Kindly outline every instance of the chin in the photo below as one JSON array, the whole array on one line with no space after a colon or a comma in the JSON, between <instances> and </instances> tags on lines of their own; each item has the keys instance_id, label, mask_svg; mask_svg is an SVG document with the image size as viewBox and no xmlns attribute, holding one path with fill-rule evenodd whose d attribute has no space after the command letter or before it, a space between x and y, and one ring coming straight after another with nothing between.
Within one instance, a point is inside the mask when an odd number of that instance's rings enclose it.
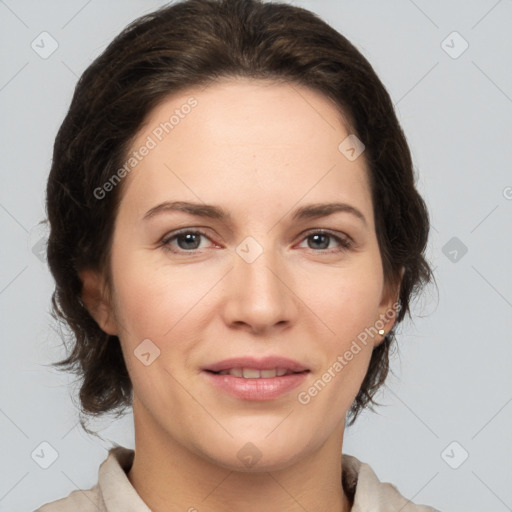
<instances>
[{"instance_id":1,"label":"chin","mask_svg":"<svg viewBox=\"0 0 512 512\"><path fill-rule=\"evenodd\" d=\"M212 446L216 446L220 450L201 452L211 462L230 471L253 473L276 471L288 468L305 456L304 451L297 448L302 445L299 439L295 440L290 437L285 444L278 439L274 440L265 439L269 432L260 433L259 437L253 436L244 436L231 439L222 446L218 443L212 442Z\"/></svg>"},{"instance_id":2,"label":"chin","mask_svg":"<svg viewBox=\"0 0 512 512\"><path fill-rule=\"evenodd\" d=\"M260 450L259 453L251 447L246 446L241 449L246 451L241 459L237 453L234 458L232 453L226 454L222 454L222 456L216 458L212 461L217 465L231 471L243 473L260 473L273 472L283 470L291 466L301 458L294 449L288 453L283 453L282 450L277 453L273 452L269 458L268 449L265 453Z\"/></svg>"}]
</instances>

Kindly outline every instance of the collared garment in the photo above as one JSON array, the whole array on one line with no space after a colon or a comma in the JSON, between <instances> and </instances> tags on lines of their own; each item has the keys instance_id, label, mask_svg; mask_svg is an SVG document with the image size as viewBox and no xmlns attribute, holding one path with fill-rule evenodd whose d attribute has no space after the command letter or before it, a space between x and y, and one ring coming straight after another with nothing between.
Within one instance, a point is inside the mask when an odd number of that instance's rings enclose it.
<instances>
[{"instance_id":1,"label":"collared garment","mask_svg":"<svg viewBox=\"0 0 512 512\"><path fill-rule=\"evenodd\" d=\"M66 497L46 504L39 508L34 512L151 512L130 482L127 475L132 465L135 451L118 445L109 450L109 454L99 467L98 482L89 490L75 490ZM342 484L345 491L354 502L350 512L440 512L429 506L415 504L405 498L393 484L381 482L369 465L360 461L354 456L343 454L342 459Z\"/></svg>"}]
</instances>

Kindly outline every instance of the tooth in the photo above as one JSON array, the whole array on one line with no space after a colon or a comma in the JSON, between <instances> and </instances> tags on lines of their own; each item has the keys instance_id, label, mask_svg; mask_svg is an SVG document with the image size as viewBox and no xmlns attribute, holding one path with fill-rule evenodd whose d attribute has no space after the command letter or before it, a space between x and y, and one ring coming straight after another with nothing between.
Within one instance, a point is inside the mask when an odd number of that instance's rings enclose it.
<instances>
[{"instance_id":1,"label":"tooth","mask_svg":"<svg viewBox=\"0 0 512 512\"><path fill-rule=\"evenodd\" d=\"M272 369L260 370L252 368L232 368L218 372L219 375L229 375L241 378L255 379L256 378L271 378L283 376L290 373L287 369Z\"/></svg>"},{"instance_id":2,"label":"tooth","mask_svg":"<svg viewBox=\"0 0 512 512\"><path fill-rule=\"evenodd\" d=\"M256 369L247 368L243 368L243 377L246 378L260 378L260 371Z\"/></svg>"}]
</instances>

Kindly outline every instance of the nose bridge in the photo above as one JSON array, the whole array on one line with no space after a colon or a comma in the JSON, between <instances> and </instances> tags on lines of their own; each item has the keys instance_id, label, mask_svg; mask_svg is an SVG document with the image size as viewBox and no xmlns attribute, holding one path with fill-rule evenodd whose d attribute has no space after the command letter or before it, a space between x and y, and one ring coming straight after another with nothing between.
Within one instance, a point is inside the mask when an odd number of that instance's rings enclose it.
<instances>
[{"instance_id":1,"label":"nose bridge","mask_svg":"<svg viewBox=\"0 0 512 512\"><path fill-rule=\"evenodd\" d=\"M259 241L249 236L237 246L234 267L231 277L230 295L228 314L230 322L242 322L260 330L291 319L294 311L292 293L285 284L287 280L286 263L281 258L277 250L270 245L271 236L265 237L265 247L261 237Z\"/></svg>"},{"instance_id":2,"label":"nose bridge","mask_svg":"<svg viewBox=\"0 0 512 512\"><path fill-rule=\"evenodd\" d=\"M241 284L248 287L250 292L255 299L261 294L265 298L269 298L279 291L282 285L275 275L278 273L277 257L273 248L265 247L254 260L240 256L237 262L237 268L242 277ZM249 252L245 255L253 255L254 248L249 248Z\"/></svg>"}]
</instances>

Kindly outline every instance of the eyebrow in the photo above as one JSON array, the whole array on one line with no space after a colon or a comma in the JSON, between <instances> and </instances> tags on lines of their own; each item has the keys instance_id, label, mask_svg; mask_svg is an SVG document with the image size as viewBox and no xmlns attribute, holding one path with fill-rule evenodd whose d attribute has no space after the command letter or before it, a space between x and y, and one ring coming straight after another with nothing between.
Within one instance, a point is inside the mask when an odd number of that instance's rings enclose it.
<instances>
[{"instance_id":1,"label":"eyebrow","mask_svg":"<svg viewBox=\"0 0 512 512\"><path fill-rule=\"evenodd\" d=\"M182 212L199 217L216 219L228 222L232 222L232 218L230 213L221 207L207 204L181 201L166 201L154 207L147 211L143 218L144 220L148 220L156 215L168 212ZM360 220L367 226L367 222L365 217L362 212L353 206L345 203L333 202L335 203L320 203L303 206L295 210L292 217L293 220L300 220L320 218L331 215L337 212L343 212L351 214Z\"/></svg>"}]
</instances>

